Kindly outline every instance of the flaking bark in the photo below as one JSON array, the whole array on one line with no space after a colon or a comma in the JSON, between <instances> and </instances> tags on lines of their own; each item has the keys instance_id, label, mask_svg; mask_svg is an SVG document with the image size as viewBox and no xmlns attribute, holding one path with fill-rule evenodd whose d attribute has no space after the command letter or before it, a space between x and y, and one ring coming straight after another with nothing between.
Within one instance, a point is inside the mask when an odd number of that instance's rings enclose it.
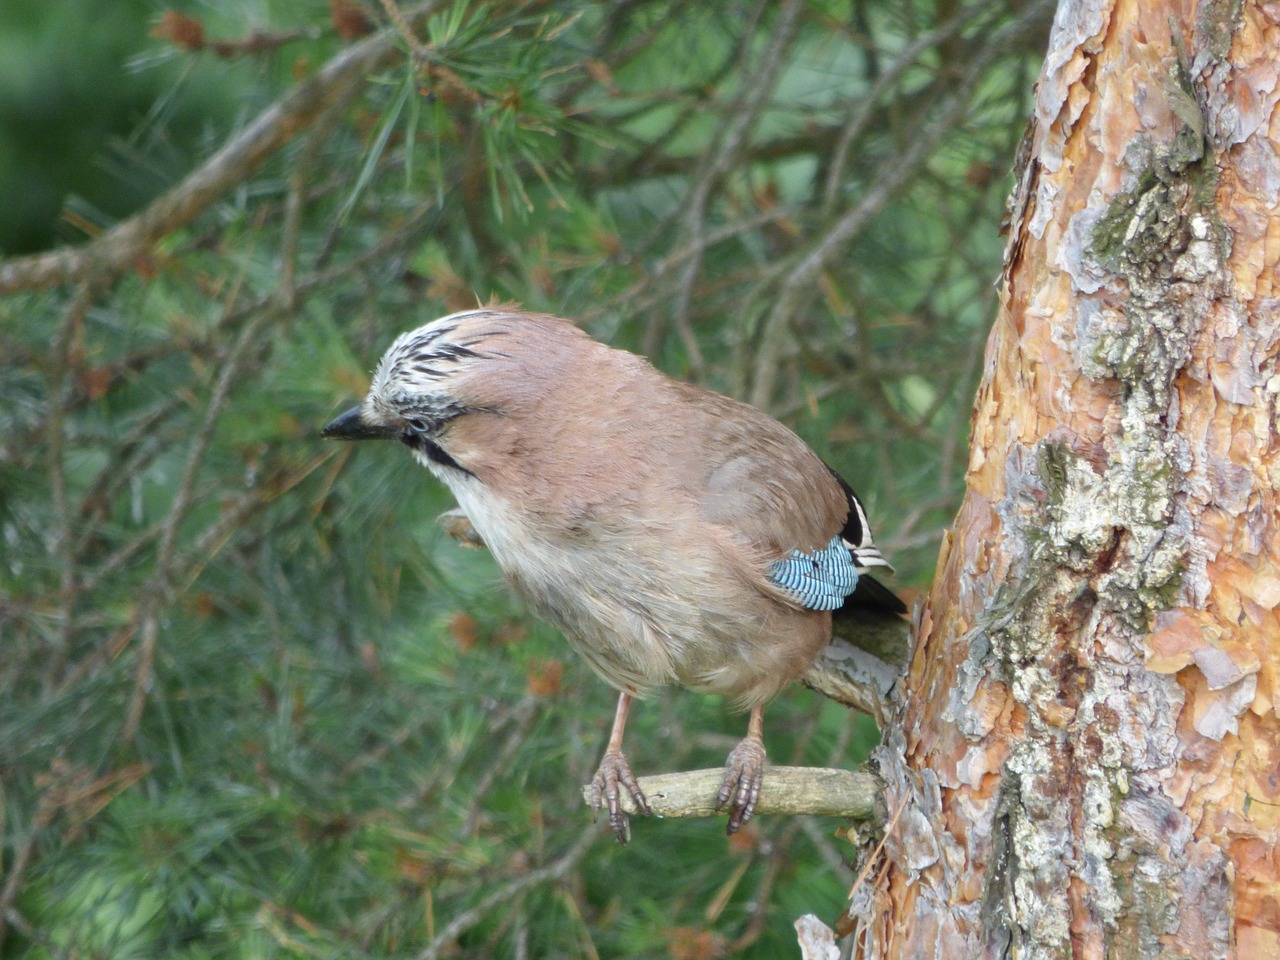
<instances>
[{"instance_id":1,"label":"flaking bark","mask_svg":"<svg viewBox=\"0 0 1280 960\"><path fill-rule=\"evenodd\" d=\"M907 799L882 880L855 912L864 957L1280 957L1280 737L1276 677L1280 653L1280 473L1277 268L1280 185L1280 11L1268 3L1068 2L1058 11L1015 191L1005 272L975 413L967 494L918 625L918 646L878 759L892 808Z\"/></svg>"}]
</instances>

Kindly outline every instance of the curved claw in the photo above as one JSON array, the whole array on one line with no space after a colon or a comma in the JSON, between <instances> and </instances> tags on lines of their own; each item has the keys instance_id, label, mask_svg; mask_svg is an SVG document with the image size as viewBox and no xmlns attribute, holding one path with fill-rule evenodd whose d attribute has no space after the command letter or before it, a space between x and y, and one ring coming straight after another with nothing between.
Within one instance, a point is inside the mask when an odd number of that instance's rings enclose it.
<instances>
[{"instance_id":1,"label":"curved claw","mask_svg":"<svg viewBox=\"0 0 1280 960\"><path fill-rule=\"evenodd\" d=\"M621 807L619 786L624 787L636 806L637 811L645 815L651 815L651 809L622 752L610 750L605 753L591 783L591 806L596 810L607 808L609 815L609 822L617 840L622 845L626 845L630 838L629 816Z\"/></svg>"},{"instance_id":2,"label":"curved claw","mask_svg":"<svg viewBox=\"0 0 1280 960\"><path fill-rule=\"evenodd\" d=\"M726 762L724 779L716 797L715 809L718 811L729 805L729 819L725 834L731 836L752 818L758 801L766 763L766 753L762 741L749 736L740 742L730 754Z\"/></svg>"}]
</instances>

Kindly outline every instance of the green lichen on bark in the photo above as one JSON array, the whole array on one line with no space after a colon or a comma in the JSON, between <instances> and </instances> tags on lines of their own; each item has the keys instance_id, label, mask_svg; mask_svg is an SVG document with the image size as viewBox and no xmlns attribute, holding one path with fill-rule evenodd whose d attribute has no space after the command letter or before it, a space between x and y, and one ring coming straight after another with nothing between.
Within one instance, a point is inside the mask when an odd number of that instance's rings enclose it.
<instances>
[{"instance_id":1,"label":"green lichen on bark","mask_svg":"<svg viewBox=\"0 0 1280 960\"><path fill-rule=\"evenodd\" d=\"M1179 279L1195 280L1196 264L1216 250L1196 249L1192 262L1183 257L1197 241L1219 247L1227 235L1217 218L1213 203L1217 174L1210 155L1205 153L1203 141L1189 126L1183 126L1170 147L1158 152L1138 174L1133 187L1116 195L1094 228L1089 251L1094 261L1105 270L1129 282L1134 293L1156 292L1151 287ZM1207 220L1210 228L1194 226L1198 220Z\"/></svg>"},{"instance_id":2,"label":"green lichen on bark","mask_svg":"<svg viewBox=\"0 0 1280 960\"><path fill-rule=\"evenodd\" d=\"M997 507L1008 537L1019 544L1008 574L969 635L970 660L961 671L965 677L1000 679L1025 711L1025 735L1003 763L1001 792L991 827L993 853L984 885L982 909L989 950L1034 943L1034 956L1069 955L1074 904L1064 893L1074 876L1089 890L1089 914L1107 930L1109 942L1145 957L1161 953L1161 937L1176 929L1175 903L1184 859L1177 843L1147 850L1136 839L1145 829L1130 819L1131 786L1165 763L1178 711L1146 707L1179 698L1176 680L1143 671L1144 641L1156 614L1184 602L1191 541L1182 499L1190 461L1178 432L1177 385L1223 287L1230 237L1214 206L1217 172L1202 99L1190 76L1184 46L1176 36L1168 76L1154 80L1180 124L1165 143L1136 142L1125 157L1125 188L1103 207L1078 212L1075 224L1088 225L1075 289L1080 296L1073 326L1064 326L1058 343L1075 343L1081 371L1109 401L1106 436L1072 439L1067 427L1009 456L1004 499ZM1238 15L1239 5L1219 2L1213 15L1220 20ZM1136 729L1147 729L1150 740L1133 737Z\"/></svg>"},{"instance_id":3,"label":"green lichen on bark","mask_svg":"<svg viewBox=\"0 0 1280 960\"><path fill-rule=\"evenodd\" d=\"M1104 599L1135 632L1147 630L1152 614L1173 604L1181 590L1188 544L1184 533L1174 532L1174 508L1182 482L1177 441L1170 427L1171 395L1175 381L1192 356L1192 346L1218 287L1231 239L1213 204L1217 175L1198 92L1189 78L1181 35L1174 33L1176 53L1161 84L1173 112L1184 121L1169 144L1130 152L1132 187L1116 195L1093 227L1088 253L1111 296L1096 308L1081 338L1081 367L1086 376L1096 380L1111 379L1120 382L1120 432L1107 443L1108 464L1093 479L1081 474L1082 492L1096 511L1111 512L1113 525L1129 537L1128 554L1140 561L1118 564L1107 580ZM1218 21L1230 21L1228 4L1219 3Z\"/></svg>"},{"instance_id":4,"label":"green lichen on bark","mask_svg":"<svg viewBox=\"0 0 1280 960\"><path fill-rule=\"evenodd\" d=\"M1013 848L1011 818L1020 805L1020 780L1015 774L1010 773L1001 779L991 830L991 854L986 866L981 915L989 941L993 937L1008 937L1015 922L1009 906L1012 898L1012 875L1016 868L1016 852Z\"/></svg>"},{"instance_id":5,"label":"green lichen on bark","mask_svg":"<svg viewBox=\"0 0 1280 960\"><path fill-rule=\"evenodd\" d=\"M1037 467L1045 498L1041 508L1044 522L1029 529L1034 564L1043 567L1035 579L1045 584L1055 570L1071 570L1098 580L1101 603L1125 619L1134 630L1145 630L1155 612L1171 606L1183 582L1185 548L1152 533L1167 526L1180 477L1167 454L1132 442L1101 470L1062 444L1045 441L1037 449ZM1149 541L1144 562L1130 565L1112 563L1110 559L1123 545Z\"/></svg>"},{"instance_id":6,"label":"green lichen on bark","mask_svg":"<svg viewBox=\"0 0 1280 960\"><path fill-rule=\"evenodd\" d=\"M1161 87L1182 125L1168 145L1136 147L1129 155L1131 187L1115 196L1095 223L1088 247L1093 273L1107 294L1080 302L1079 342L1081 370L1092 381L1114 381L1117 429L1087 459L1063 444L1044 445L1037 460L1045 493L1044 556L1085 576L1096 600L1079 643L1103 636L1115 659L1091 650L1074 718L1087 733L1059 741L1074 748L1075 776L1083 782L1079 874L1096 894L1091 907L1138 956L1158 955L1161 936L1177 926L1169 921L1178 881L1178 860L1165 852L1135 849L1135 828L1122 817L1130 780L1151 762L1126 741L1124 731L1136 721L1114 711L1135 684L1157 685L1161 680L1131 669L1142 662L1143 640L1157 612L1176 606L1182 596L1190 552L1190 534L1178 516L1188 463L1177 433L1176 385L1223 285L1223 265L1230 248L1229 235L1214 207L1216 171L1199 98L1188 78L1179 36L1174 39L1179 53Z\"/></svg>"},{"instance_id":7,"label":"green lichen on bark","mask_svg":"<svg viewBox=\"0 0 1280 960\"><path fill-rule=\"evenodd\" d=\"M1126 158L1135 185L1115 196L1093 230L1090 253L1097 264L1128 282L1131 291L1141 296L1154 284L1158 288L1195 268L1195 263L1185 263L1185 255L1196 241L1225 241L1226 232L1216 220L1213 204L1218 174L1212 147L1206 136L1207 124L1200 92L1190 76L1180 31L1172 39L1177 54L1168 62L1168 72L1153 78L1172 112L1181 122L1171 141L1156 148L1138 140ZM1212 230L1192 229L1195 218L1210 219ZM1195 260L1203 260L1207 251L1199 250Z\"/></svg>"},{"instance_id":8,"label":"green lichen on bark","mask_svg":"<svg viewBox=\"0 0 1280 960\"><path fill-rule=\"evenodd\" d=\"M1196 25L1199 41L1215 62L1224 59L1229 53L1233 38L1242 21L1243 0L1202 0L1197 9Z\"/></svg>"},{"instance_id":9,"label":"green lichen on bark","mask_svg":"<svg viewBox=\"0 0 1280 960\"><path fill-rule=\"evenodd\" d=\"M1180 124L1163 145L1137 140L1124 158L1126 187L1104 207L1077 212L1079 225L1091 224L1075 278L1079 296L1073 326L1064 326L1060 343L1075 342L1082 374L1110 401L1105 437L1070 439L1066 426L1008 460L1006 502L997 507L1008 534L1024 548L972 633L970 674L999 677L1026 711L1025 737L1008 756L992 829L994 855L982 898L989 945L1006 933L1016 948L1021 937L1069 928L1075 906L1059 894L1075 876L1089 889L1088 909L1120 951L1149 958L1163 954L1162 938L1177 929L1176 903L1185 859L1178 841L1143 846L1150 824L1133 813L1155 806L1145 776L1169 763L1177 711L1154 706L1176 703L1181 695L1175 679L1144 671L1144 640L1157 613L1184 603L1191 542L1183 499L1191 460L1178 431L1177 384L1223 290L1231 239L1215 207L1217 169L1203 100L1192 78L1183 41L1175 28L1167 76L1153 78ZM1213 0L1200 10L1198 25L1214 58L1224 56L1240 14L1239 0ZM1036 956L1053 956L1070 939L1056 935L1038 940ZM1051 854L1061 848L1071 853L1056 862ZM1151 817L1164 830L1173 818Z\"/></svg>"}]
</instances>

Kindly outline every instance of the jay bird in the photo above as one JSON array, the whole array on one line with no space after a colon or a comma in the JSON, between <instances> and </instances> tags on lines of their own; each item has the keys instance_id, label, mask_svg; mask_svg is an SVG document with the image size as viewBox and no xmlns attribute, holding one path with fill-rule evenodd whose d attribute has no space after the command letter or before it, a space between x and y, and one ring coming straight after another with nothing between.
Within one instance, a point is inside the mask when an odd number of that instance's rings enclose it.
<instances>
[{"instance_id":1,"label":"jay bird","mask_svg":"<svg viewBox=\"0 0 1280 960\"><path fill-rule=\"evenodd\" d=\"M872 540L865 513L853 491L789 428L749 405L663 375L639 356L603 345L566 320L507 308L485 308L449 315L400 336L381 359L364 402L328 423L322 436L340 440L397 439L448 488L515 589L536 613L555 626L619 697L609 742L591 786L595 809L607 808L614 835L625 845L631 831L619 794L625 788L641 812L652 812L621 750L631 700L665 684L723 696L750 714L747 736L729 755L716 809L728 806L730 835L753 816L765 772L762 706L805 671L832 637L832 613L851 601L905 613L901 600L860 571L887 564Z\"/></svg>"}]
</instances>

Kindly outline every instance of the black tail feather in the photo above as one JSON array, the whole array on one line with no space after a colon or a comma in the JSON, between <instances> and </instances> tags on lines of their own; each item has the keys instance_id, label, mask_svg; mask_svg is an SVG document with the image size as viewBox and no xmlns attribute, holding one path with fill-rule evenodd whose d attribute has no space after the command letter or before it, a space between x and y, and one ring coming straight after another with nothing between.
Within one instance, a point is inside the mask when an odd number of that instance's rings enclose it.
<instances>
[{"instance_id":1,"label":"black tail feather","mask_svg":"<svg viewBox=\"0 0 1280 960\"><path fill-rule=\"evenodd\" d=\"M855 590L846 600L843 606L834 612L834 616L840 617L842 613L852 614L851 608L872 609L900 615L907 614L907 608L903 601L887 587L866 573L860 572Z\"/></svg>"}]
</instances>

